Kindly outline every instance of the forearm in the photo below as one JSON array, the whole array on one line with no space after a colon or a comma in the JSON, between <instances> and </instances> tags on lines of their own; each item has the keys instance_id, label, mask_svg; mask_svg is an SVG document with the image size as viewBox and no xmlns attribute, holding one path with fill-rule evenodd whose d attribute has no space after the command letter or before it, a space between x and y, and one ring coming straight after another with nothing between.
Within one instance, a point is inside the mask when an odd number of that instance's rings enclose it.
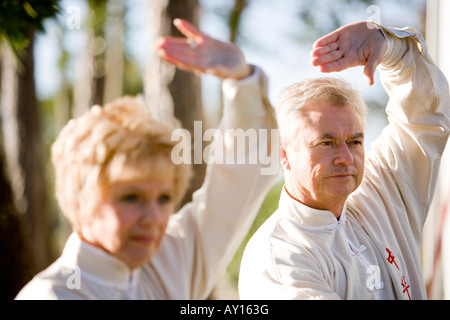
<instances>
[{"instance_id":1,"label":"forearm","mask_svg":"<svg viewBox=\"0 0 450 320\"><path fill-rule=\"evenodd\" d=\"M446 78L428 54L426 44L421 35L415 30L410 28L406 29L382 28L388 42L388 50L379 68L383 85L389 95L389 102L387 108L387 113L394 121L403 123L408 126L424 126L430 128L436 128L443 136L448 135L450 125L449 114L449 88Z\"/></svg>"},{"instance_id":2,"label":"forearm","mask_svg":"<svg viewBox=\"0 0 450 320\"><path fill-rule=\"evenodd\" d=\"M412 225L417 226L417 230L421 230L430 203L432 198L439 168L439 164L449 133L449 99L448 84L443 74L428 55L426 45L419 33L411 29L404 31L393 29L383 29L389 44L384 60L379 68L383 85L389 95L389 100L386 110L390 124L373 146L376 164L384 170L380 175L392 175L399 192L399 196L406 201L405 206L408 210L408 217Z\"/></svg>"},{"instance_id":3,"label":"forearm","mask_svg":"<svg viewBox=\"0 0 450 320\"><path fill-rule=\"evenodd\" d=\"M240 79L235 79L229 78L224 80L222 84L222 90L224 99L224 112L219 128L220 130L241 128L243 129L250 128L260 129L259 128L273 129L277 128L274 111L269 101L268 96L267 79L261 68L254 66L250 66L250 73L246 78Z\"/></svg>"}]
</instances>

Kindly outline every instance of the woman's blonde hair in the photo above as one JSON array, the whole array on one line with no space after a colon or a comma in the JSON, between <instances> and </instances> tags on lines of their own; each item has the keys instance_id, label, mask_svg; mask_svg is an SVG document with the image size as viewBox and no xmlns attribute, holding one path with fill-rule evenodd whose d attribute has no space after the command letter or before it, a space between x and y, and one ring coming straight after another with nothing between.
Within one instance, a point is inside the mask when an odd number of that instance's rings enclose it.
<instances>
[{"instance_id":1,"label":"woman's blonde hair","mask_svg":"<svg viewBox=\"0 0 450 320\"><path fill-rule=\"evenodd\" d=\"M305 79L286 88L280 92L276 98L274 105L277 114L277 118L280 124L280 136L282 145L288 145L290 141L295 141L294 137L298 134L298 126L299 120L302 115L301 110L306 106L317 103L329 103L338 106L352 106L360 116L364 127L366 126L367 106L357 91L350 86L348 82L339 78L323 77L321 78Z\"/></svg>"},{"instance_id":2,"label":"woman's blonde hair","mask_svg":"<svg viewBox=\"0 0 450 320\"><path fill-rule=\"evenodd\" d=\"M79 203L92 200L92 187L101 188L115 182L143 177L163 175L173 168L174 186L174 200L175 204L180 202L187 188L191 174L191 167L187 164L175 165L171 159L171 152L176 143L171 140L172 131L177 127L163 123L152 118L141 100L137 97L124 96L107 104L102 107L98 105L94 106L80 117L70 120L67 125L63 128L51 148L52 161L55 171L55 179L56 197L63 213L69 220L74 228L78 228L77 210Z\"/></svg>"}]
</instances>

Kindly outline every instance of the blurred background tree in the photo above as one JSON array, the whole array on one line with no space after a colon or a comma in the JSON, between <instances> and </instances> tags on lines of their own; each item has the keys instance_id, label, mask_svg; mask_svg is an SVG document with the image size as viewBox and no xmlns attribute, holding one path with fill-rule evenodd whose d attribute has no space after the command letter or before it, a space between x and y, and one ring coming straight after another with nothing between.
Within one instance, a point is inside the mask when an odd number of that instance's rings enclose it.
<instances>
[{"instance_id":1,"label":"blurred background tree","mask_svg":"<svg viewBox=\"0 0 450 320\"><path fill-rule=\"evenodd\" d=\"M56 1L47 0L41 1L0 1L1 97L1 121L4 153L0 152L1 156L5 155L6 161L2 158L0 162L2 171L10 175L0 174L0 183L2 187L4 222L1 226L1 246L2 262L0 271L5 279L5 294L10 298L15 296L14 292L37 271L47 266L53 259L51 248L51 211L49 207L46 168L46 149L42 134L41 114L35 91L34 62L34 38L36 30L43 31L43 19L55 16L58 10Z\"/></svg>"}]
</instances>

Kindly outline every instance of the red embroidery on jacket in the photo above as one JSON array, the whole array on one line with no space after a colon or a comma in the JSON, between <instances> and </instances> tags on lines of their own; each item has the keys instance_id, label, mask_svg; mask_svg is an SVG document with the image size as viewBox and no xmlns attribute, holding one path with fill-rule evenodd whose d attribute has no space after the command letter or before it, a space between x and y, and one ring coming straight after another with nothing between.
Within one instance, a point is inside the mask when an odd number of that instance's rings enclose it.
<instances>
[{"instance_id":1,"label":"red embroidery on jacket","mask_svg":"<svg viewBox=\"0 0 450 320\"><path fill-rule=\"evenodd\" d=\"M411 286L407 285L405 278L405 276L402 276L402 282L401 282L403 289L403 294L407 293L408 295L409 300L411 300L411 298L408 290L410 287Z\"/></svg>"},{"instance_id":2,"label":"red embroidery on jacket","mask_svg":"<svg viewBox=\"0 0 450 320\"><path fill-rule=\"evenodd\" d=\"M407 284L406 279L404 275L402 275L401 281L401 285L403 289L403 294L407 294L409 299L410 300L411 300L411 296L409 290L411 289L410 285ZM392 251L387 248L386 247L387 254L388 252L388 256L386 259L391 265L394 264L399 271L400 271L399 267L396 262L395 260L395 256L392 252Z\"/></svg>"},{"instance_id":3,"label":"red embroidery on jacket","mask_svg":"<svg viewBox=\"0 0 450 320\"><path fill-rule=\"evenodd\" d=\"M386 250L388 252L389 256L387 257L387 261L391 264L393 264L393 262L399 271L399 268L396 262L395 261L395 257L392 253L387 247Z\"/></svg>"}]
</instances>

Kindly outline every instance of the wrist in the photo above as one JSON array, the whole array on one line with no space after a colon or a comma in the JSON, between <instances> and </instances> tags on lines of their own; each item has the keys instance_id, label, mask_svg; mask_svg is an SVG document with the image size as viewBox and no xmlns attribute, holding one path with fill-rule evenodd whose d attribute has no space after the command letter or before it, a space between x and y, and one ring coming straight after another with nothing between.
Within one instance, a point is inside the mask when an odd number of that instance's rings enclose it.
<instances>
[{"instance_id":1,"label":"wrist","mask_svg":"<svg viewBox=\"0 0 450 320\"><path fill-rule=\"evenodd\" d=\"M254 67L248 64L247 64L234 76L230 78L232 78L236 80L241 80L250 76L254 73Z\"/></svg>"}]
</instances>

